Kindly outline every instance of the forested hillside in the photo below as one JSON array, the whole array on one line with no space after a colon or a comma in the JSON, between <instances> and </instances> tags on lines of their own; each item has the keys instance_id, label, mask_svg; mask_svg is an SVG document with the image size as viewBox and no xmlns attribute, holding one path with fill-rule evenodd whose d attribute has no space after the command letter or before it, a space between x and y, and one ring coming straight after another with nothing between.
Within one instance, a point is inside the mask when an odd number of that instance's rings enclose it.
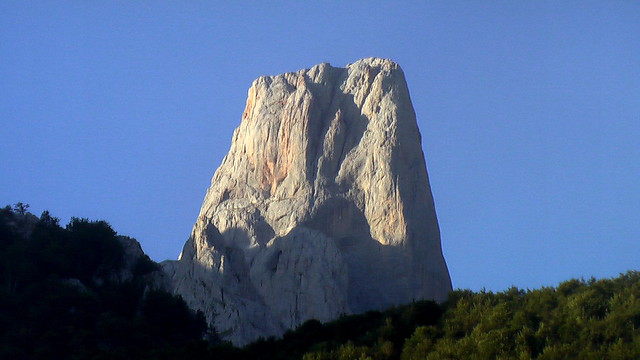
<instances>
[{"instance_id":1,"label":"forested hillside","mask_svg":"<svg viewBox=\"0 0 640 360\"><path fill-rule=\"evenodd\" d=\"M206 336L207 327L203 317L192 312L181 299L157 288L153 274L159 267L142 252L135 240L117 234L106 222L75 218L64 228L47 211L38 218L27 212L28 205L18 204L0 209L0 359L171 359L186 356L191 352L206 349L206 343L200 339Z\"/></svg>"},{"instance_id":2,"label":"forested hillside","mask_svg":"<svg viewBox=\"0 0 640 360\"><path fill-rule=\"evenodd\" d=\"M305 359L341 359L344 354L351 354L347 358L393 359L622 359L640 359L640 272L629 272L612 280L572 280L561 283L557 288L545 288L529 291L512 288L506 291L497 293L488 292L454 291L447 302L441 305L442 315L436 323L413 328L405 319L414 319L415 304L385 313L384 322L372 331L339 346L321 346L305 355ZM411 329L412 335L398 338L397 334L406 334Z\"/></svg>"},{"instance_id":3,"label":"forested hillside","mask_svg":"<svg viewBox=\"0 0 640 360\"><path fill-rule=\"evenodd\" d=\"M261 340L241 349L219 341L212 329L207 329L203 316L190 311L182 300L161 290L158 285L158 266L143 254L135 240L119 235L105 222L74 218L64 229L47 211L38 218L28 212L25 205L0 208L0 359L303 359L307 360L348 359L640 359L640 272L631 271L612 279L568 280L555 287L527 290L513 288L498 293L455 290L442 305L425 300L383 311L343 317L326 325L312 319L280 339Z\"/></svg>"},{"instance_id":4,"label":"forested hillside","mask_svg":"<svg viewBox=\"0 0 640 360\"><path fill-rule=\"evenodd\" d=\"M500 293L458 290L451 293L448 300L440 305L430 302L418 302L386 311L346 317L325 326L311 320L295 331L286 334L283 340L258 342L244 349L251 358L268 359L302 358L306 360L345 359L399 359L406 360L429 359L640 359L640 272L628 272L614 279L602 280L570 280L562 283L556 288L551 287L533 290L509 289Z\"/></svg>"}]
</instances>

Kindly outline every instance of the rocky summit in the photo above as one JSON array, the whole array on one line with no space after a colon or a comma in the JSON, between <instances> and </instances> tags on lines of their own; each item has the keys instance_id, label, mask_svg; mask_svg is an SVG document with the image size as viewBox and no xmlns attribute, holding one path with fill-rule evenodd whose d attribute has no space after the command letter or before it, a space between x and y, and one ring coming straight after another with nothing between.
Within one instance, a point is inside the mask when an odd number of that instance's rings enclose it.
<instances>
[{"instance_id":1,"label":"rocky summit","mask_svg":"<svg viewBox=\"0 0 640 360\"><path fill-rule=\"evenodd\" d=\"M301 71L258 78L251 86L240 126L235 130L230 150L215 173L192 232L178 260L163 263L174 293L180 294L193 309L201 310L222 337L240 346L261 337L277 336L309 319L329 321L342 315L380 309L421 299L444 300L452 285L441 249L440 235L414 110L402 69L389 59L368 58L340 68L324 63Z\"/></svg>"}]
</instances>

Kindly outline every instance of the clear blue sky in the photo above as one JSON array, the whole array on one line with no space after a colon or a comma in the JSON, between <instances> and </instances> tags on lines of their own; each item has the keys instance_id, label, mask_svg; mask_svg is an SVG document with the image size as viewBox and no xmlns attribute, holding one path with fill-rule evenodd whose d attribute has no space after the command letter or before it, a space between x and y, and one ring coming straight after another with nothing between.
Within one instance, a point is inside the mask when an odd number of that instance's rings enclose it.
<instances>
[{"instance_id":1,"label":"clear blue sky","mask_svg":"<svg viewBox=\"0 0 640 360\"><path fill-rule=\"evenodd\" d=\"M137 238L153 260L176 259L189 234L212 176L229 147L233 129L239 124L248 88L256 77L307 68L324 61L340 67L361 58L374 56L394 59L404 69L416 111L440 223L444 253L456 288L503 290L512 284L525 289L554 284L571 277L611 277L632 268L640 271L640 3L635 1L447 1L419 2L337 1L333 2L233 1L224 5L211 1L3 1L0 7L0 204L27 202L36 215L48 209L65 224L72 215L107 220L118 232Z\"/></svg>"}]
</instances>

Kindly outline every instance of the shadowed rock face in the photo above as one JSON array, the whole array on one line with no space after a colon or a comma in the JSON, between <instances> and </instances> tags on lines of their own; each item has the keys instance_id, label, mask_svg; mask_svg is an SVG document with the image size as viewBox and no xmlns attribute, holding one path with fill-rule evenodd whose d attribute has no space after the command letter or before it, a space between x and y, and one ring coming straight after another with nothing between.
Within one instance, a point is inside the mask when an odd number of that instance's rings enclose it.
<instances>
[{"instance_id":1,"label":"shadowed rock face","mask_svg":"<svg viewBox=\"0 0 640 360\"><path fill-rule=\"evenodd\" d=\"M261 337L277 336L311 318L327 321L344 314L356 313L422 299L444 300L452 285L441 250L439 230L415 116L402 70L392 61L370 57L343 68L335 68L326 63L293 73L257 79L251 86L241 124L234 132L231 149L214 175L192 233L178 261L164 264L175 292L182 295L192 308L202 310L221 335L239 346Z\"/></svg>"}]
</instances>

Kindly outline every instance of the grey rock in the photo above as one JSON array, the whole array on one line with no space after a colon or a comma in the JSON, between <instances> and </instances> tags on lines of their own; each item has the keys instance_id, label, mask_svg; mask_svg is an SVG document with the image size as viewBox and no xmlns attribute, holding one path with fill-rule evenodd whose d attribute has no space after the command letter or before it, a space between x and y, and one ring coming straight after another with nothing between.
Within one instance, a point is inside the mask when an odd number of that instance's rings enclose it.
<instances>
[{"instance_id":1,"label":"grey rock","mask_svg":"<svg viewBox=\"0 0 640 360\"><path fill-rule=\"evenodd\" d=\"M142 257L146 256L144 253L140 244L136 239L120 235L116 238L121 245L123 250L123 263L119 273L112 276L114 281L123 282L131 280L134 276L135 267Z\"/></svg>"},{"instance_id":2,"label":"grey rock","mask_svg":"<svg viewBox=\"0 0 640 360\"><path fill-rule=\"evenodd\" d=\"M193 309L202 310L221 336L237 345L243 345L260 337L277 336L309 319L329 321L342 315L380 309L421 299L444 300L452 285L441 249L439 230L421 145L421 139L403 72L397 64L386 59L368 58L339 69L325 63L298 72L259 78L251 86L240 126L234 132L231 148L214 175L191 235L177 261L162 263L174 292L181 295Z\"/></svg>"}]
</instances>

